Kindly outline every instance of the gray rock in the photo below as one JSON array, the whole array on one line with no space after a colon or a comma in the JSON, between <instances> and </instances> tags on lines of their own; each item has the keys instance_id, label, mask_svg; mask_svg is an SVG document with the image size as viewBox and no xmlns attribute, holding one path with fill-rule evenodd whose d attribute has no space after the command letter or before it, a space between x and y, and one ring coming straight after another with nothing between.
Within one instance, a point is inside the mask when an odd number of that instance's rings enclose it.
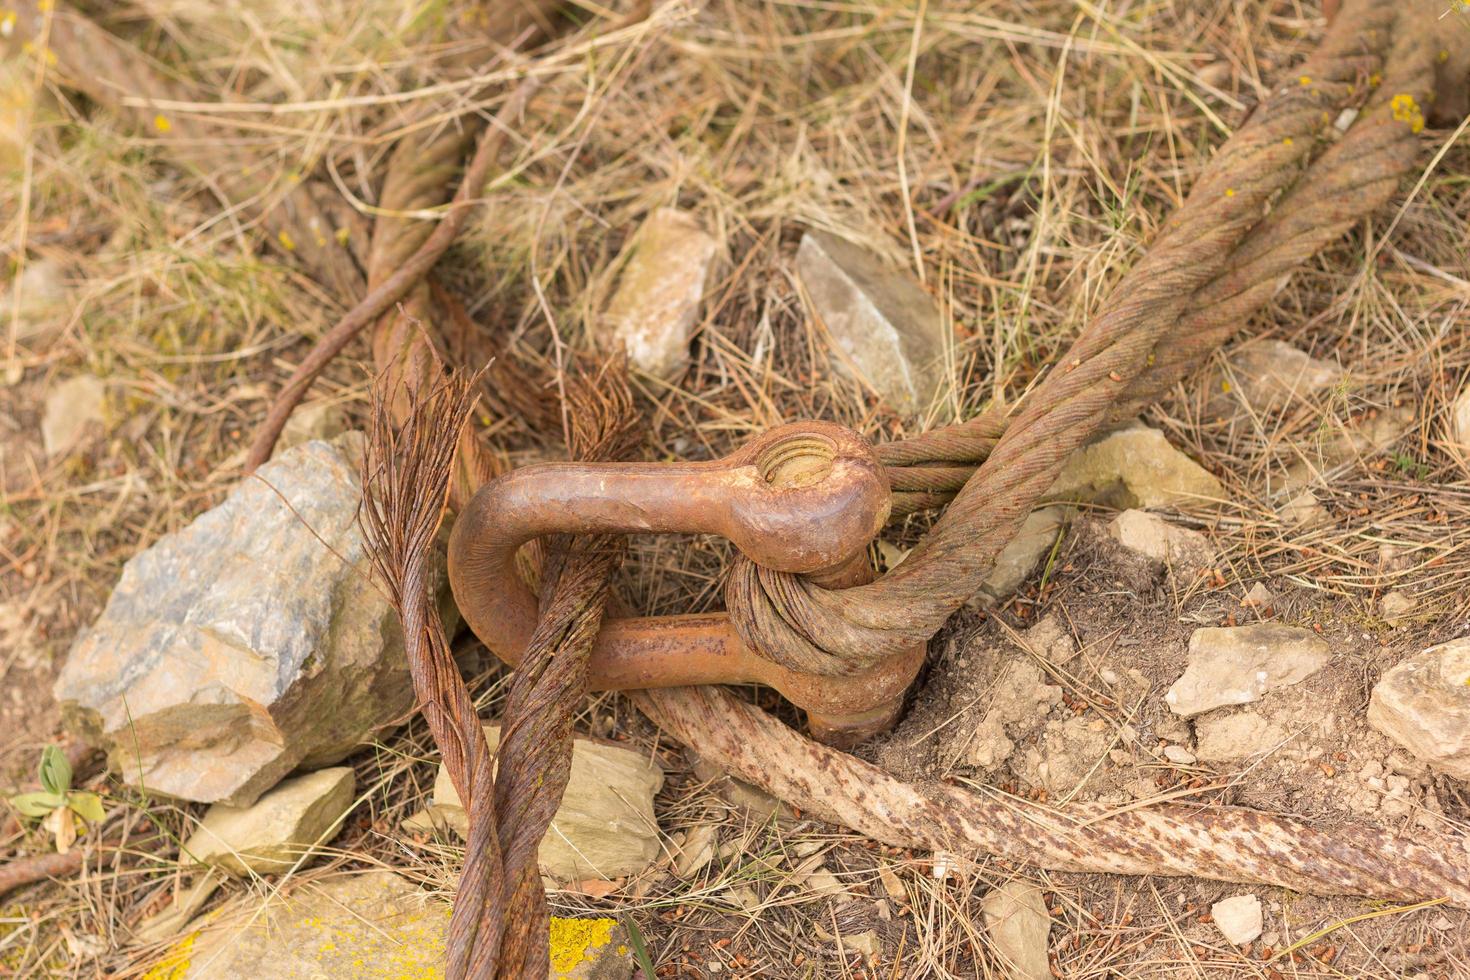
<instances>
[{"instance_id":1,"label":"gray rock","mask_svg":"<svg viewBox=\"0 0 1470 980\"><path fill-rule=\"evenodd\" d=\"M312 852L332 839L353 802L356 783L352 769L346 767L332 767L285 780L247 807L217 804L209 808L197 829L183 845L183 863L209 865L237 875L283 873L294 869Z\"/></svg>"},{"instance_id":2,"label":"gray rock","mask_svg":"<svg viewBox=\"0 0 1470 980\"><path fill-rule=\"evenodd\" d=\"M1163 754L1169 762L1179 765L1193 765L1197 760L1196 755L1183 746L1171 744L1164 747Z\"/></svg>"},{"instance_id":3,"label":"gray rock","mask_svg":"<svg viewBox=\"0 0 1470 980\"><path fill-rule=\"evenodd\" d=\"M1170 566L1183 569L1199 569L1210 565L1214 557L1214 551L1207 537L1199 532L1176 526L1155 515L1137 509L1125 511L1117 516L1107 527L1108 534L1129 549Z\"/></svg>"},{"instance_id":4,"label":"gray rock","mask_svg":"<svg viewBox=\"0 0 1470 980\"><path fill-rule=\"evenodd\" d=\"M814 229L804 234L796 258L799 275L816 311L838 349L837 367L855 372L898 412L909 415L927 409L936 399L942 387L945 327L934 301L918 282L888 266L874 254L842 238Z\"/></svg>"},{"instance_id":5,"label":"gray rock","mask_svg":"<svg viewBox=\"0 0 1470 980\"><path fill-rule=\"evenodd\" d=\"M59 384L46 395L41 431L44 450L48 456L62 455L81 444L90 432L100 431L102 427L105 386L101 380L91 375L77 375Z\"/></svg>"},{"instance_id":6,"label":"gray rock","mask_svg":"<svg viewBox=\"0 0 1470 980\"><path fill-rule=\"evenodd\" d=\"M206 920L166 953L153 975L189 980L299 980L303 978L426 978L443 976L450 904L391 872L377 870L306 881L260 907L258 913L223 917L216 924ZM569 919L551 918L551 980L628 980L634 969L631 945L623 928L613 919Z\"/></svg>"},{"instance_id":7,"label":"gray rock","mask_svg":"<svg viewBox=\"0 0 1470 980\"><path fill-rule=\"evenodd\" d=\"M1048 944L1051 922L1040 887L1027 882L1011 880L990 891L982 901L982 913L991 943L1008 976L1017 980L1050 980L1051 975L1048 954Z\"/></svg>"},{"instance_id":8,"label":"gray rock","mask_svg":"<svg viewBox=\"0 0 1470 980\"><path fill-rule=\"evenodd\" d=\"M1286 738L1287 732L1279 726L1254 712L1244 711L1234 714L1209 714L1195 721L1196 745L1195 753L1199 760L1209 762L1230 762L1253 757L1277 748Z\"/></svg>"},{"instance_id":9,"label":"gray rock","mask_svg":"<svg viewBox=\"0 0 1470 980\"><path fill-rule=\"evenodd\" d=\"M1197 629L1190 638L1187 670L1165 695L1165 701L1174 713L1186 719L1222 706L1243 704L1259 700L1265 692L1298 683L1327 664L1332 655L1327 643L1310 630L1269 623L1244 626Z\"/></svg>"},{"instance_id":10,"label":"gray rock","mask_svg":"<svg viewBox=\"0 0 1470 980\"><path fill-rule=\"evenodd\" d=\"M1260 936L1263 928L1263 914L1261 902L1257 896L1252 894L1242 894L1221 900L1211 905L1211 916L1217 928L1228 941L1237 946L1251 942Z\"/></svg>"},{"instance_id":11,"label":"gray rock","mask_svg":"<svg viewBox=\"0 0 1470 980\"><path fill-rule=\"evenodd\" d=\"M541 872L564 883L595 879L609 880L638 873L648 867L660 855L659 832L652 800L663 784L663 771L644 754L627 748L579 737L574 739L570 779L538 854ZM430 813L463 837L467 834L468 821L446 768L441 764L435 782ZM499 743L499 725L487 725L483 727L493 753Z\"/></svg>"},{"instance_id":12,"label":"gray rock","mask_svg":"<svg viewBox=\"0 0 1470 980\"><path fill-rule=\"evenodd\" d=\"M689 344L699 322L702 302L718 261L721 246L690 215L674 209L663 208L653 211L634 234L623 256L618 286L596 328L599 347L627 349L631 364L645 373L667 380L676 379L689 365Z\"/></svg>"},{"instance_id":13,"label":"gray rock","mask_svg":"<svg viewBox=\"0 0 1470 980\"><path fill-rule=\"evenodd\" d=\"M1199 507L1225 499L1225 491L1219 481L1188 457L1173 447L1158 430L1139 425L1109 433L1074 453L1067 461L1057 479L1044 495L1043 500L1098 504L1122 510L1145 507L1182 506Z\"/></svg>"},{"instance_id":14,"label":"gray rock","mask_svg":"<svg viewBox=\"0 0 1470 980\"><path fill-rule=\"evenodd\" d=\"M990 607L1007 600L1023 584L1027 581L1051 552L1059 535L1064 532L1074 513L1073 508L1052 506L1042 508L1029 514L1018 532L1004 547L976 598L980 605Z\"/></svg>"},{"instance_id":15,"label":"gray rock","mask_svg":"<svg viewBox=\"0 0 1470 980\"><path fill-rule=\"evenodd\" d=\"M1209 395L1206 405L1206 414L1217 417L1245 409L1257 414L1277 410L1340 382L1344 374L1337 365L1317 359L1280 340L1263 340L1251 343L1232 352L1229 356L1224 370L1213 370L1206 378Z\"/></svg>"},{"instance_id":16,"label":"gray rock","mask_svg":"<svg viewBox=\"0 0 1470 980\"><path fill-rule=\"evenodd\" d=\"M1404 661L1385 673L1373 690L1367 714L1368 722L1420 761L1455 778L1470 781L1470 636L1432 647Z\"/></svg>"},{"instance_id":17,"label":"gray rock","mask_svg":"<svg viewBox=\"0 0 1470 980\"><path fill-rule=\"evenodd\" d=\"M71 724L108 749L111 765L148 792L197 801L248 805L293 770L331 765L403 718L413 706L413 692L396 615L372 581L371 565L355 517L360 495L357 461L362 436L352 433L336 443L311 442L290 451L235 488L224 502L128 561L100 619L76 638L54 690Z\"/></svg>"}]
</instances>

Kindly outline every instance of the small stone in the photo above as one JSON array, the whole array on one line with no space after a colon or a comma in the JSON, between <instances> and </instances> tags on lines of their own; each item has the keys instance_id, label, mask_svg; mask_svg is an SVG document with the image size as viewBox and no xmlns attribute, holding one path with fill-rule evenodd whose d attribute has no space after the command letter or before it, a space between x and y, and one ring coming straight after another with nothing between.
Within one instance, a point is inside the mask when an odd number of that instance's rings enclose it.
<instances>
[{"instance_id":1,"label":"small stone","mask_svg":"<svg viewBox=\"0 0 1470 980\"><path fill-rule=\"evenodd\" d=\"M806 889L819 896L835 898L845 898L850 897L850 893L841 882L830 870L819 866L805 877L803 884Z\"/></svg>"},{"instance_id":2,"label":"small stone","mask_svg":"<svg viewBox=\"0 0 1470 980\"><path fill-rule=\"evenodd\" d=\"M335 763L409 714L415 698L397 616L379 589L358 523L360 434L351 433L334 443L309 442L262 466L254 479L243 480L219 505L129 560L100 618L76 637L53 691L70 725L108 750L110 765L149 793L245 807L297 767L316 768Z\"/></svg>"},{"instance_id":3,"label":"small stone","mask_svg":"<svg viewBox=\"0 0 1470 980\"><path fill-rule=\"evenodd\" d=\"M900 877L887 864L880 864L878 868L879 879L886 894L896 903L901 906L909 904L909 897Z\"/></svg>"},{"instance_id":4,"label":"small stone","mask_svg":"<svg viewBox=\"0 0 1470 980\"><path fill-rule=\"evenodd\" d=\"M1466 387L1458 396L1451 406L1449 430L1451 438L1457 445L1462 456L1470 464L1470 387Z\"/></svg>"},{"instance_id":5,"label":"small stone","mask_svg":"<svg viewBox=\"0 0 1470 980\"><path fill-rule=\"evenodd\" d=\"M969 746L967 760L971 765L984 769L993 769L1008 759L1015 747L998 718L988 715L977 728Z\"/></svg>"},{"instance_id":6,"label":"small stone","mask_svg":"<svg viewBox=\"0 0 1470 980\"><path fill-rule=\"evenodd\" d=\"M840 936L840 945L843 951L849 953L857 953L870 961L877 957L881 951L881 943L875 930L870 930L854 934L844 934Z\"/></svg>"},{"instance_id":7,"label":"small stone","mask_svg":"<svg viewBox=\"0 0 1470 980\"><path fill-rule=\"evenodd\" d=\"M1409 618L1416 604L1412 596L1403 591L1392 591L1387 593L1380 599L1379 606L1380 617L1389 625L1400 625Z\"/></svg>"},{"instance_id":8,"label":"small stone","mask_svg":"<svg viewBox=\"0 0 1470 980\"><path fill-rule=\"evenodd\" d=\"M1261 939L1262 945L1273 949L1280 945L1280 934L1275 931L1269 931L1262 934Z\"/></svg>"},{"instance_id":9,"label":"small stone","mask_svg":"<svg viewBox=\"0 0 1470 980\"><path fill-rule=\"evenodd\" d=\"M1061 665L1070 661L1078 652L1077 642L1056 614L1048 613L1033 626L1021 633L1021 639L1030 651L1056 665Z\"/></svg>"},{"instance_id":10,"label":"small stone","mask_svg":"<svg viewBox=\"0 0 1470 980\"><path fill-rule=\"evenodd\" d=\"M105 395L105 386L101 380L90 375L77 375L61 383L46 396L41 428L43 447L48 456L62 455L81 444L89 433L101 430L103 423L103 406Z\"/></svg>"},{"instance_id":11,"label":"small stone","mask_svg":"<svg viewBox=\"0 0 1470 980\"><path fill-rule=\"evenodd\" d=\"M285 873L304 863L304 858L332 838L340 828L340 822L351 806L356 786L353 770L345 766L320 770L282 782L249 806L239 808L219 803L209 808L197 829L183 845L182 863L209 865L236 875Z\"/></svg>"},{"instance_id":12,"label":"small stone","mask_svg":"<svg viewBox=\"0 0 1470 980\"><path fill-rule=\"evenodd\" d=\"M1196 629L1189 642L1189 661L1186 670L1164 696L1172 712L1187 719L1221 706L1243 704L1259 700L1264 693L1300 682L1327 664L1332 654L1326 642L1310 630L1269 623L1235 627Z\"/></svg>"},{"instance_id":13,"label":"small stone","mask_svg":"<svg viewBox=\"0 0 1470 980\"><path fill-rule=\"evenodd\" d=\"M1140 510L1128 510L1117 516L1107 527L1108 534L1127 548L1150 558L1168 565L1185 569L1197 569L1209 566L1214 558L1214 550L1206 536L1198 532L1176 526L1156 516Z\"/></svg>"},{"instance_id":14,"label":"small stone","mask_svg":"<svg viewBox=\"0 0 1470 980\"><path fill-rule=\"evenodd\" d=\"M813 228L804 235L796 255L797 270L816 312L838 350L833 367L856 373L898 412L908 415L923 411L935 401L942 387L945 326L934 301L917 281L891 268L868 250L837 236Z\"/></svg>"},{"instance_id":15,"label":"small stone","mask_svg":"<svg viewBox=\"0 0 1470 980\"><path fill-rule=\"evenodd\" d=\"M796 813L789 805L758 787L725 772L707 761L696 757L692 764L694 775L701 781L709 784L709 788L732 806L741 811L753 822L766 823L774 819L784 821L795 820Z\"/></svg>"},{"instance_id":16,"label":"small stone","mask_svg":"<svg viewBox=\"0 0 1470 980\"><path fill-rule=\"evenodd\" d=\"M55 261L45 258L27 262L19 277L0 289L0 323L12 325L17 341L36 341L58 332L65 326L69 302L68 290L61 266Z\"/></svg>"},{"instance_id":17,"label":"small stone","mask_svg":"<svg viewBox=\"0 0 1470 980\"><path fill-rule=\"evenodd\" d=\"M692 216L672 208L660 208L651 213L633 236L621 259L623 264L616 291L609 302L598 328L604 336L602 346L626 348L632 365L647 374L669 381L679 377L689 365L689 344L699 323L702 302L718 261L721 244L703 230Z\"/></svg>"},{"instance_id":18,"label":"small stone","mask_svg":"<svg viewBox=\"0 0 1470 980\"><path fill-rule=\"evenodd\" d=\"M1059 535L1063 533L1073 514L1072 508L1052 506L1033 511L1026 519L1017 533L1003 548L976 598L981 606L991 607L1008 599L1028 580L1054 548Z\"/></svg>"},{"instance_id":19,"label":"small stone","mask_svg":"<svg viewBox=\"0 0 1470 980\"><path fill-rule=\"evenodd\" d=\"M1208 416L1220 417L1244 409L1256 414L1278 410L1342 381L1343 372L1337 365L1317 359L1287 343L1277 340L1260 340L1237 349L1230 354L1224 371L1212 371L1206 379L1209 395L1205 411Z\"/></svg>"},{"instance_id":20,"label":"small stone","mask_svg":"<svg viewBox=\"0 0 1470 980\"><path fill-rule=\"evenodd\" d=\"M338 438L347 430L346 414L341 403L320 400L301 405L292 413L278 440L273 456L278 456L291 448L313 440L329 441Z\"/></svg>"},{"instance_id":21,"label":"small stone","mask_svg":"<svg viewBox=\"0 0 1470 980\"><path fill-rule=\"evenodd\" d=\"M1196 755L1182 746L1171 744L1163 748L1163 754L1168 761L1180 765L1193 765L1196 761Z\"/></svg>"},{"instance_id":22,"label":"small stone","mask_svg":"<svg viewBox=\"0 0 1470 980\"><path fill-rule=\"evenodd\" d=\"M568 784L537 855L542 873L561 882L608 880L638 874L654 862L660 854L659 833L652 800L663 784L663 771L642 752L575 736ZM434 784L432 812L464 838L469 823L446 768L441 762ZM483 726L492 754L499 747L499 725Z\"/></svg>"},{"instance_id":23,"label":"small stone","mask_svg":"<svg viewBox=\"0 0 1470 980\"><path fill-rule=\"evenodd\" d=\"M1002 965L1015 980L1050 980L1051 974L1048 953L1048 942L1051 923L1041 889L1030 882L1009 881L990 891L982 901L982 912L991 943Z\"/></svg>"},{"instance_id":24,"label":"small stone","mask_svg":"<svg viewBox=\"0 0 1470 980\"><path fill-rule=\"evenodd\" d=\"M1373 690L1367 713L1369 723L1422 762L1459 780L1470 780L1470 636L1436 646L1407 659L1385 673ZM1390 768L1405 772L1408 767L1396 767L1390 758Z\"/></svg>"},{"instance_id":25,"label":"small stone","mask_svg":"<svg viewBox=\"0 0 1470 980\"><path fill-rule=\"evenodd\" d=\"M1454 924L1447 916L1442 914L1435 917L1430 923L1431 928L1441 931L1446 931L1452 928Z\"/></svg>"},{"instance_id":26,"label":"small stone","mask_svg":"<svg viewBox=\"0 0 1470 980\"><path fill-rule=\"evenodd\" d=\"M1195 754L1201 760L1209 762L1228 762L1251 757L1274 750L1286 739L1286 731L1254 712L1244 711L1229 715L1211 714L1195 720L1196 743Z\"/></svg>"},{"instance_id":27,"label":"small stone","mask_svg":"<svg viewBox=\"0 0 1470 980\"><path fill-rule=\"evenodd\" d=\"M1383 410L1358 420L1336 423L1322 435L1296 447L1294 451L1299 458L1286 468L1282 484L1289 489L1308 488L1326 478L1338 467L1373 456L1389 448L1403 436L1414 423L1414 409L1407 405Z\"/></svg>"},{"instance_id":28,"label":"small stone","mask_svg":"<svg viewBox=\"0 0 1470 980\"><path fill-rule=\"evenodd\" d=\"M1262 582L1256 582L1242 600L1242 605L1259 610L1264 610L1273 605L1274 597L1268 588Z\"/></svg>"},{"instance_id":29,"label":"small stone","mask_svg":"<svg viewBox=\"0 0 1470 980\"><path fill-rule=\"evenodd\" d=\"M1211 916L1218 929L1227 940L1238 947L1259 938L1263 927L1263 913L1260 899L1254 894L1242 894L1216 902L1211 907Z\"/></svg>"},{"instance_id":30,"label":"small stone","mask_svg":"<svg viewBox=\"0 0 1470 980\"><path fill-rule=\"evenodd\" d=\"M688 879L708 865L715 855L718 839L718 828L712 824L702 824L690 830L679 850L674 865L675 874L682 879Z\"/></svg>"},{"instance_id":31,"label":"small stone","mask_svg":"<svg viewBox=\"0 0 1470 980\"><path fill-rule=\"evenodd\" d=\"M1054 483L1046 492L1042 500L1097 504L1120 509L1173 506L1201 507L1224 500L1226 492L1218 480L1188 457L1170 445L1162 432L1141 424L1112 432L1072 454Z\"/></svg>"},{"instance_id":32,"label":"small stone","mask_svg":"<svg viewBox=\"0 0 1470 980\"><path fill-rule=\"evenodd\" d=\"M1291 496L1278 510L1279 515L1288 524L1301 527L1316 527L1330 523L1332 519L1330 512L1319 501L1317 495L1308 488Z\"/></svg>"}]
</instances>

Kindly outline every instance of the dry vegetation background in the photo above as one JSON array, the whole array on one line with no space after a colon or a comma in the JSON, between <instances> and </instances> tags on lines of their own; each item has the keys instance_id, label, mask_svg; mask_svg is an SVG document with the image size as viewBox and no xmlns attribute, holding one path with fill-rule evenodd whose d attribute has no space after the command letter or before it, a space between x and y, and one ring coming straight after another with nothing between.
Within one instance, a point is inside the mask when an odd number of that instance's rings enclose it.
<instances>
[{"instance_id":1,"label":"dry vegetation background","mask_svg":"<svg viewBox=\"0 0 1470 980\"><path fill-rule=\"evenodd\" d=\"M1018 0L931 3L718 1L657 4L648 19L622 27L593 3L574 4L583 23L535 60L547 83L517 130L514 159L485 190L483 209L437 273L486 335L547 378L586 338L621 246L644 214L666 204L690 209L726 243L728 258L681 385L638 379L650 459L708 457L777 422L815 416L846 422L880 439L952 420L1022 393L1183 198L1199 165L1322 31L1315 4ZM7 280L29 265L54 268L66 292L39 333L0 335L8 366L0 401L0 767L18 781L60 729L49 686L74 631L98 613L125 559L219 501L238 478L245 444L281 380L339 311L253 225L259 201L222 209L210 173L183 172L115 115L49 84L35 106L31 151L0 176L0 241ZM1157 602L1160 638L1211 621L1258 580L1285 594L1289 620L1356 637L1347 665L1362 696L1386 664L1470 627L1470 468L1444 438L1445 408L1470 373L1469 152L1455 142L1400 202L1306 265L1248 327L1344 366L1344 382L1281 414L1205 420L1203 383L1186 383L1147 418L1226 483L1232 507L1202 524L1223 554L1218 576ZM747 819L692 775L686 756L615 695L592 698L577 727L644 746L671 774L658 808L666 833L714 821L736 857L687 882L656 869L606 899L555 893L555 909L594 907L633 917L660 966L701 976L990 976L996 969L975 916L986 884L1036 872L980 861L941 881L925 855L888 853L809 820L781 827ZM499 101L445 68L454 46L422 39L469 4L372 0L137 0L90 11L197 91L202 114L223 94L272 108L232 116L240 152L272 161L279 190L307 173L325 174L368 215L385 155L405 126L448 126ZM1058 924L1051 936L1061 976L1470 976L1462 915L1448 932L1430 926L1436 910L1355 924L1333 934L1334 963L1242 956L1199 920L1220 887L1197 882L1043 875ZM835 368L791 269L803 228L825 227L867 244L925 281L953 329L946 396L920 419L900 419ZM129 938L132 925L166 902L179 874L169 855L155 854L0 908L0 974L140 975L161 953ZM376 862L449 890L458 854L398 829L429 792L435 758L425 727L415 720L389 742L355 757L362 797L329 859L297 877ZM715 604L723 552L714 541L637 540L622 581L631 605L659 614ZM1319 493L1334 519L1312 532L1289 529L1270 500L1286 469L1332 438L1398 408L1413 420L1385 451L1346 461ZM107 382L102 424L78 452L48 459L37 434L46 392L83 371ZM361 343L336 362L310 395L359 423L366 414L370 353ZM486 414L486 433L514 464L562 452L516 418ZM196 811L103 783L131 823L185 831ZM789 882L792 870L816 850L863 901L841 906ZM1008 607L1007 623L1025 625L1041 604L1082 603L1096 590L1079 571ZM875 927L885 941L878 968L838 951L830 936ZM1416 594L1414 621L1391 631L1376 611L1389 588ZM248 915L281 881L240 882L215 900ZM1300 931L1364 911L1348 901L1302 903ZM935 645L941 660L996 624L969 618ZM1297 792L1268 798L1331 821L1343 813ZM492 714L502 675L482 657L477 691ZM1446 820L1466 821L1464 788L1440 793ZM899 876L908 900L899 902L876 875L880 860ZM1452 134L1426 131L1426 162ZM1094 568L1082 553L1062 555L1058 567ZM16 847L25 832L8 823L0 847ZM1297 898L1262 889L1288 916ZM892 537L900 544L923 531L919 518ZM1323 698L1321 710L1362 710Z\"/></svg>"}]
</instances>

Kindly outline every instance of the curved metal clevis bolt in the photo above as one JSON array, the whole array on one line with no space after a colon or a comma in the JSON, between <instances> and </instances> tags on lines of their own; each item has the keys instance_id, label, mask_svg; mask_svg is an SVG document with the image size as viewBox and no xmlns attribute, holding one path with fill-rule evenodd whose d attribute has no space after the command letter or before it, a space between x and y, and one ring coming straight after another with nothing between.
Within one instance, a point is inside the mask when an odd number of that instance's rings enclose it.
<instances>
[{"instance_id":1,"label":"curved metal clevis bolt","mask_svg":"<svg viewBox=\"0 0 1470 980\"><path fill-rule=\"evenodd\" d=\"M885 523L890 507L889 481L870 446L852 430L825 421L792 423L767 432L721 460L689 463L549 463L520 468L481 487L456 522L449 545L449 577L458 608L476 634L499 658L514 668L522 657L537 623L538 599L516 571L516 553L527 541L554 533L707 533L725 536L755 563L779 571L803 574L830 588L851 587L873 580L866 549ZM805 674L785 668L747 648L724 613L606 620L595 642L589 666L592 689L621 690L705 684L756 683L772 687L807 713L813 735L831 744L848 746L894 725L906 691L924 660L923 645L857 675L841 676Z\"/></svg>"}]
</instances>

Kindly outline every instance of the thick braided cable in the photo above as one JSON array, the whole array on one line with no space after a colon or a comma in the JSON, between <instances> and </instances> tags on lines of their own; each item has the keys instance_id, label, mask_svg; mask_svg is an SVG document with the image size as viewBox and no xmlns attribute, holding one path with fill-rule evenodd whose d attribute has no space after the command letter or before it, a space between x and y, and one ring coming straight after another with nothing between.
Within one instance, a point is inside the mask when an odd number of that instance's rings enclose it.
<instances>
[{"instance_id":1,"label":"thick braided cable","mask_svg":"<svg viewBox=\"0 0 1470 980\"><path fill-rule=\"evenodd\" d=\"M1385 205L1418 159L1418 142L1405 134L1403 120L1393 118L1393 96L1426 91L1433 38L1425 31L1415 31L1400 40L1418 49L1394 60L1367 109L1305 172L1233 252L1224 271L1195 294L1181 320L1157 344L1147 366L1110 411L1110 422L1119 423L1135 416L1193 370L1242 326L1265 303L1283 278L1342 235L1357 221ZM991 452L1008 425L1004 412L988 409L971 419L876 447L877 455L888 466L895 495L895 517L947 503ZM1398 113L1407 116L1411 135L1413 110L1403 106ZM1433 63L1448 62L1434 49Z\"/></svg>"},{"instance_id":2,"label":"thick braided cable","mask_svg":"<svg viewBox=\"0 0 1470 980\"><path fill-rule=\"evenodd\" d=\"M1235 251L1281 192L1293 183L1320 136L1330 131L1338 110L1356 101L1385 60L1380 52L1398 35L1388 59L1392 77L1420 78L1422 72L1401 70L1400 65L1432 64L1432 50L1423 44L1422 8L1398 16L1389 6L1358 0L1341 12L1321 45L1290 82L1277 90L1209 162L1185 204L1168 220L1150 251L1121 281L1069 351L1031 393L981 466L928 536L901 566L871 586L828 592L799 577L766 571L745 560L735 563L726 592L727 607L746 642L786 666L821 673L850 673L927 639L979 587L997 555L1056 476L1064 459L1112 416L1113 407L1157 358L1155 349L1184 314L1197 291L1226 274ZM1388 112L1402 137L1410 139L1417 125L1402 106L1428 96L1428 88L1379 98L1369 113Z\"/></svg>"}]
</instances>

